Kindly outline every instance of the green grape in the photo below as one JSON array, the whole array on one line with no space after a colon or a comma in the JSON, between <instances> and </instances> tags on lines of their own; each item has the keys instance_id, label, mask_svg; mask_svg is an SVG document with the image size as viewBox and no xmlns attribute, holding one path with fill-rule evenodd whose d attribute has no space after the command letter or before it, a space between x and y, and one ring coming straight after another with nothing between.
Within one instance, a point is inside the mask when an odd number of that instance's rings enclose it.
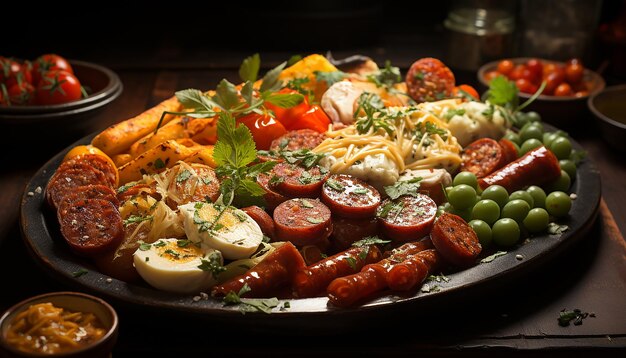
<instances>
[{"instance_id":1,"label":"green grape","mask_svg":"<svg viewBox=\"0 0 626 358\"><path fill-rule=\"evenodd\" d=\"M549 148L555 155L559 159L569 159L570 154L572 150L572 146L570 140L565 137L558 137L551 143Z\"/></svg>"},{"instance_id":2,"label":"green grape","mask_svg":"<svg viewBox=\"0 0 626 358\"><path fill-rule=\"evenodd\" d=\"M467 222L471 221L471 213L472 213L471 209L465 209L461 210L454 207L453 207L450 213L457 215L464 219Z\"/></svg>"},{"instance_id":3,"label":"green grape","mask_svg":"<svg viewBox=\"0 0 626 358\"><path fill-rule=\"evenodd\" d=\"M522 156L533 149L537 148L543 145L543 144L540 140L533 138L532 138L523 142L522 146L520 148L520 156Z\"/></svg>"},{"instance_id":4,"label":"green grape","mask_svg":"<svg viewBox=\"0 0 626 358\"><path fill-rule=\"evenodd\" d=\"M542 133L544 130L544 126L542 122L530 122L530 121L524 125L520 130L520 131L526 127L526 128L531 126L535 126L541 129Z\"/></svg>"},{"instance_id":5,"label":"green grape","mask_svg":"<svg viewBox=\"0 0 626 358\"><path fill-rule=\"evenodd\" d=\"M534 205L534 199L531 194L526 191L522 190L518 190L510 194L509 198L510 202L511 200L520 199L526 201L529 205L531 209Z\"/></svg>"},{"instance_id":6,"label":"green grape","mask_svg":"<svg viewBox=\"0 0 626 358\"><path fill-rule=\"evenodd\" d=\"M544 146L546 146L546 148L549 148L550 144L559 136L556 133L552 132L547 132L543 134L543 138L542 139Z\"/></svg>"},{"instance_id":7,"label":"green grape","mask_svg":"<svg viewBox=\"0 0 626 358\"><path fill-rule=\"evenodd\" d=\"M463 172L460 172L454 177L453 184L455 186L462 184L466 184L470 186L475 189L476 189L478 185L476 175L470 172L465 171L461 171Z\"/></svg>"},{"instance_id":8,"label":"green grape","mask_svg":"<svg viewBox=\"0 0 626 358\"><path fill-rule=\"evenodd\" d=\"M508 202L504 207L501 212L501 218L509 218L514 219L517 223L522 223L524 219L530 210L530 206L525 200L516 199Z\"/></svg>"},{"instance_id":9,"label":"green grape","mask_svg":"<svg viewBox=\"0 0 626 358\"><path fill-rule=\"evenodd\" d=\"M572 202L568 194L561 191L555 191L547 195L546 200L546 209L550 215L557 217L562 217L567 216L571 208Z\"/></svg>"},{"instance_id":10,"label":"green grape","mask_svg":"<svg viewBox=\"0 0 626 358\"><path fill-rule=\"evenodd\" d=\"M485 222L481 220L472 220L468 223L472 228L476 234L483 249L489 247L492 241L492 231L490 225Z\"/></svg>"},{"instance_id":11,"label":"green grape","mask_svg":"<svg viewBox=\"0 0 626 358\"><path fill-rule=\"evenodd\" d=\"M515 220L508 218L503 218L494 223L492 230L492 241L497 245L503 247L510 247L516 244L520 237L520 230L519 226Z\"/></svg>"},{"instance_id":12,"label":"green grape","mask_svg":"<svg viewBox=\"0 0 626 358\"><path fill-rule=\"evenodd\" d=\"M515 120L514 120L516 128L522 128L527 124L529 123L529 119L524 112L517 112L515 115Z\"/></svg>"},{"instance_id":13,"label":"green grape","mask_svg":"<svg viewBox=\"0 0 626 358\"><path fill-rule=\"evenodd\" d=\"M450 203L455 209L460 210L465 210L471 208L475 204L476 200L476 192L474 188L466 184L460 184L452 188L448 194L448 199Z\"/></svg>"},{"instance_id":14,"label":"green grape","mask_svg":"<svg viewBox=\"0 0 626 358\"><path fill-rule=\"evenodd\" d=\"M524 127L520 132L519 137L520 135L520 139L523 143L529 139L533 138L541 141L543 138L543 130L539 126L532 124L524 126Z\"/></svg>"},{"instance_id":15,"label":"green grape","mask_svg":"<svg viewBox=\"0 0 626 358\"><path fill-rule=\"evenodd\" d=\"M494 201L490 199L484 199L477 202L474 206L472 210L472 219L476 219L481 220L491 225L499 219L500 215L500 208L498 204Z\"/></svg>"},{"instance_id":16,"label":"green grape","mask_svg":"<svg viewBox=\"0 0 626 358\"><path fill-rule=\"evenodd\" d=\"M546 188L549 192L558 191L563 191L565 192L569 190L571 184L571 180L569 176L566 171L562 170L561 171L561 176L553 182L549 183Z\"/></svg>"},{"instance_id":17,"label":"green grape","mask_svg":"<svg viewBox=\"0 0 626 358\"><path fill-rule=\"evenodd\" d=\"M509 200L509 195L506 189L499 185L491 185L482 191L481 198L482 200L489 199L494 201L498 204L500 208L503 208Z\"/></svg>"},{"instance_id":18,"label":"green grape","mask_svg":"<svg viewBox=\"0 0 626 358\"><path fill-rule=\"evenodd\" d=\"M544 231L547 227L549 223L549 214L545 209L541 208L535 208L530 210L523 222L524 226L529 232L534 233L538 233Z\"/></svg>"},{"instance_id":19,"label":"green grape","mask_svg":"<svg viewBox=\"0 0 626 358\"><path fill-rule=\"evenodd\" d=\"M519 135L517 133L510 131L511 132L507 132L503 138L508 140L514 143L515 144L519 145L521 142Z\"/></svg>"},{"instance_id":20,"label":"green grape","mask_svg":"<svg viewBox=\"0 0 626 358\"><path fill-rule=\"evenodd\" d=\"M573 160L568 159L564 159L559 161L559 162L561 169L567 172L571 179L576 177L576 165Z\"/></svg>"},{"instance_id":21,"label":"green grape","mask_svg":"<svg viewBox=\"0 0 626 358\"><path fill-rule=\"evenodd\" d=\"M526 191L532 196L534 205L532 206L540 208L545 208L545 204L546 194L544 190L541 187L532 185Z\"/></svg>"},{"instance_id":22,"label":"green grape","mask_svg":"<svg viewBox=\"0 0 626 358\"><path fill-rule=\"evenodd\" d=\"M537 112L533 111L530 111L526 113L526 116L529 122L537 124L537 123L541 122L541 117Z\"/></svg>"}]
</instances>

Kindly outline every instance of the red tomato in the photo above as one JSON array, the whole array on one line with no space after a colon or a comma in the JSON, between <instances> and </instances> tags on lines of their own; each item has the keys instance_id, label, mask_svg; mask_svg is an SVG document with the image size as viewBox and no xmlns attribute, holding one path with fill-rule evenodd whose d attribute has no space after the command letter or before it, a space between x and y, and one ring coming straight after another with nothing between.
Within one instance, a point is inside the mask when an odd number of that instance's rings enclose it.
<instances>
[{"instance_id":1,"label":"red tomato","mask_svg":"<svg viewBox=\"0 0 626 358\"><path fill-rule=\"evenodd\" d=\"M44 74L36 89L36 103L42 105L48 105L64 103L79 100L82 96L80 83L76 77L70 73L63 71L51 71Z\"/></svg>"},{"instance_id":2,"label":"red tomato","mask_svg":"<svg viewBox=\"0 0 626 358\"><path fill-rule=\"evenodd\" d=\"M310 107L306 96L305 99L299 104L293 107L289 108L282 108L267 102L264 103L265 108L274 112L275 117L286 129L291 130L291 128L298 120ZM297 91L287 88L282 88L278 93L286 94L297 93Z\"/></svg>"},{"instance_id":3,"label":"red tomato","mask_svg":"<svg viewBox=\"0 0 626 358\"><path fill-rule=\"evenodd\" d=\"M518 88L521 92L528 93L534 93L533 91L534 85L528 80L524 78L521 78L517 80L516 79L515 83Z\"/></svg>"},{"instance_id":4,"label":"red tomato","mask_svg":"<svg viewBox=\"0 0 626 358\"><path fill-rule=\"evenodd\" d=\"M272 141L288 132L283 125L274 118L268 114L260 114L252 112L237 119L237 123L241 123L247 126L251 132L254 140L256 143L256 148L260 150L269 150Z\"/></svg>"},{"instance_id":5,"label":"red tomato","mask_svg":"<svg viewBox=\"0 0 626 358\"><path fill-rule=\"evenodd\" d=\"M9 105L9 103L7 99L8 97L8 92L6 86L2 83L0 81L0 105Z\"/></svg>"},{"instance_id":6,"label":"red tomato","mask_svg":"<svg viewBox=\"0 0 626 358\"><path fill-rule=\"evenodd\" d=\"M564 81L564 77L562 73L560 71L556 71L549 74L548 75L545 79L546 83L546 85L545 89L543 93L548 95L552 95L555 91L558 86Z\"/></svg>"},{"instance_id":7,"label":"red tomato","mask_svg":"<svg viewBox=\"0 0 626 358\"><path fill-rule=\"evenodd\" d=\"M503 60L498 63L497 67L497 71L502 74L507 75L513 70L515 66L513 62L510 60Z\"/></svg>"},{"instance_id":8,"label":"red tomato","mask_svg":"<svg viewBox=\"0 0 626 358\"><path fill-rule=\"evenodd\" d=\"M520 65L516 65L514 69L510 72L508 76L511 80L515 81L521 78L524 78L523 74L526 67L525 65L519 64Z\"/></svg>"},{"instance_id":9,"label":"red tomato","mask_svg":"<svg viewBox=\"0 0 626 358\"><path fill-rule=\"evenodd\" d=\"M533 58L527 61L526 66L528 69L532 74L533 78L540 82L541 79L543 75L543 63L538 59Z\"/></svg>"},{"instance_id":10,"label":"red tomato","mask_svg":"<svg viewBox=\"0 0 626 358\"><path fill-rule=\"evenodd\" d=\"M495 78L500 75L502 75L497 71L490 71L486 73L484 77L486 82L488 83Z\"/></svg>"},{"instance_id":11,"label":"red tomato","mask_svg":"<svg viewBox=\"0 0 626 358\"><path fill-rule=\"evenodd\" d=\"M589 95L589 91L585 91L587 90L583 91L578 91L574 93L574 96L578 98L583 97L585 97Z\"/></svg>"},{"instance_id":12,"label":"red tomato","mask_svg":"<svg viewBox=\"0 0 626 358\"><path fill-rule=\"evenodd\" d=\"M14 84L10 87L8 87L8 92L10 103L13 105L25 105L33 103L35 89L30 83L26 82L20 82Z\"/></svg>"},{"instance_id":13,"label":"red tomato","mask_svg":"<svg viewBox=\"0 0 626 358\"><path fill-rule=\"evenodd\" d=\"M7 84L6 82L12 79L17 77L22 70L22 66L17 62L11 59L0 57L0 82L5 83L8 87L16 82Z\"/></svg>"},{"instance_id":14,"label":"red tomato","mask_svg":"<svg viewBox=\"0 0 626 358\"><path fill-rule=\"evenodd\" d=\"M55 70L59 70L68 72L72 75L74 73L72 68L69 62L64 58L55 54L46 54L41 56L36 59L33 65L33 79L35 84L38 84L42 77L45 72Z\"/></svg>"},{"instance_id":15,"label":"red tomato","mask_svg":"<svg viewBox=\"0 0 626 358\"><path fill-rule=\"evenodd\" d=\"M565 68L565 77L568 83L572 84L576 84L581 82L583 77L584 68L581 64L575 63L573 64L568 64Z\"/></svg>"},{"instance_id":16,"label":"red tomato","mask_svg":"<svg viewBox=\"0 0 626 358\"><path fill-rule=\"evenodd\" d=\"M573 92L571 86L567 83L562 83L555 89L554 94L556 96L572 96L573 94Z\"/></svg>"},{"instance_id":17,"label":"red tomato","mask_svg":"<svg viewBox=\"0 0 626 358\"><path fill-rule=\"evenodd\" d=\"M328 131L329 126L331 122L325 112L317 105L313 105L305 112L304 112L292 126L288 128L289 130L306 129L311 129L321 133Z\"/></svg>"},{"instance_id":18,"label":"red tomato","mask_svg":"<svg viewBox=\"0 0 626 358\"><path fill-rule=\"evenodd\" d=\"M453 92L453 96L455 97L459 97L463 98L464 97L462 91L468 94L477 100L480 98L478 92L471 86L466 84L462 84L455 87L454 86Z\"/></svg>"}]
</instances>

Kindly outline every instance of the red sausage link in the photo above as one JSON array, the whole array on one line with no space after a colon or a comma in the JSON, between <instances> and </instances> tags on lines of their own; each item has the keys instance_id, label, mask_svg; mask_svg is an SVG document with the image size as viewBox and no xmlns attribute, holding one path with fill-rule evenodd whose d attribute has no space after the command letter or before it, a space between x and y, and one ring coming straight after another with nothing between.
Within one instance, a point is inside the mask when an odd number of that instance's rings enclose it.
<instances>
[{"instance_id":1,"label":"red sausage link","mask_svg":"<svg viewBox=\"0 0 626 358\"><path fill-rule=\"evenodd\" d=\"M333 279L355 273L360 271L362 267L368 264L379 261L382 257L380 250L374 245L362 247L354 247L332 256L299 271L295 275L293 283L293 291L296 297L312 297L323 291Z\"/></svg>"},{"instance_id":2,"label":"red sausage link","mask_svg":"<svg viewBox=\"0 0 626 358\"><path fill-rule=\"evenodd\" d=\"M501 147L502 147L504 156L505 164L507 164L514 161L518 159L518 153L514 143L504 138L503 138L498 142Z\"/></svg>"},{"instance_id":3,"label":"red sausage link","mask_svg":"<svg viewBox=\"0 0 626 358\"><path fill-rule=\"evenodd\" d=\"M468 171L475 174L477 178L481 178L491 173L505 165L506 163L502 147L498 143L498 142L490 138L482 138L473 142L466 146L461 155L463 161L461 167L461 171Z\"/></svg>"},{"instance_id":4,"label":"red sausage link","mask_svg":"<svg viewBox=\"0 0 626 358\"><path fill-rule=\"evenodd\" d=\"M289 199L289 198L273 190L269 183L271 179L271 175L266 173L262 173L257 176L257 183L264 189L266 193L263 197L267 205L267 210L272 211L279 205Z\"/></svg>"},{"instance_id":5,"label":"red sausage link","mask_svg":"<svg viewBox=\"0 0 626 358\"><path fill-rule=\"evenodd\" d=\"M213 288L212 295L219 297L227 295L230 292L238 293L246 284L251 290L241 296L250 297L268 297L283 285L290 283L295 272L304 268L305 264L303 259L296 247L292 243L286 242L265 257L262 261L245 273Z\"/></svg>"},{"instance_id":6,"label":"red sausage link","mask_svg":"<svg viewBox=\"0 0 626 358\"><path fill-rule=\"evenodd\" d=\"M117 207L109 201L102 199L87 199L73 202L67 202L58 210L57 214L61 229L61 233L72 250L78 254L83 256L94 257L104 254L116 248L121 243L124 238L124 231L123 222Z\"/></svg>"},{"instance_id":7,"label":"red sausage link","mask_svg":"<svg viewBox=\"0 0 626 358\"><path fill-rule=\"evenodd\" d=\"M423 194L417 194L417 196L406 195L394 200L387 199L378 207L378 215L381 232L390 239L401 242L418 240L427 235L430 231L436 216L437 206L435 202L429 197Z\"/></svg>"},{"instance_id":8,"label":"red sausage link","mask_svg":"<svg viewBox=\"0 0 626 358\"><path fill-rule=\"evenodd\" d=\"M445 259L447 261L454 265L461 267L471 266L475 261L482 249L477 236L470 226L460 217L456 215L444 212L436 221L432 228L431 239L435 247Z\"/></svg>"},{"instance_id":9,"label":"red sausage link","mask_svg":"<svg viewBox=\"0 0 626 358\"><path fill-rule=\"evenodd\" d=\"M556 157L551 151L542 146L530 151L520 158L510 163L498 170L485 177L478 180L480 187L484 189L491 185L501 185L510 193L530 185L542 185L553 181L559 178L561 174L560 166Z\"/></svg>"},{"instance_id":10,"label":"red sausage link","mask_svg":"<svg viewBox=\"0 0 626 358\"><path fill-rule=\"evenodd\" d=\"M277 163L272 170L272 176L278 178L274 184L270 178L270 185L280 193L289 197L298 197L315 198L319 197L322 186L329 173L323 173L319 166L315 166L309 169L293 164L285 163Z\"/></svg>"},{"instance_id":11,"label":"red sausage link","mask_svg":"<svg viewBox=\"0 0 626 358\"><path fill-rule=\"evenodd\" d=\"M291 199L279 205L275 210L273 214L275 225L275 238L279 241L290 241L296 245L301 246L314 244L321 241L329 236L332 232L332 223L330 210L318 200L308 199Z\"/></svg>"},{"instance_id":12,"label":"red sausage link","mask_svg":"<svg viewBox=\"0 0 626 358\"><path fill-rule=\"evenodd\" d=\"M333 222L332 245L334 252L342 251L350 247L353 243L366 237L373 236L378 233L378 221L376 218L360 219L350 219L338 217L332 217Z\"/></svg>"},{"instance_id":13,"label":"red sausage link","mask_svg":"<svg viewBox=\"0 0 626 358\"><path fill-rule=\"evenodd\" d=\"M253 219L259 226L264 235L268 236L272 240L274 239L275 233L274 221L270 215L266 211L261 208L257 206L250 206L241 209Z\"/></svg>"},{"instance_id":14,"label":"red sausage link","mask_svg":"<svg viewBox=\"0 0 626 358\"><path fill-rule=\"evenodd\" d=\"M117 169L112 166L112 164L100 155L94 154L84 154L72 158L64 162L60 165L58 170L62 170L66 168L72 168L79 164L85 164L104 173L110 186L114 188L117 186L116 173Z\"/></svg>"},{"instance_id":15,"label":"red sausage link","mask_svg":"<svg viewBox=\"0 0 626 358\"><path fill-rule=\"evenodd\" d=\"M394 266L387 272L387 284L390 289L400 291L406 291L414 288L421 283L431 274L436 271L441 264L442 259L439 253L433 249L429 249L410 256L401 263Z\"/></svg>"},{"instance_id":16,"label":"red sausage link","mask_svg":"<svg viewBox=\"0 0 626 358\"><path fill-rule=\"evenodd\" d=\"M46 190L47 199L50 205L55 208L58 208L60 202L63 197L71 192L76 188L81 186L93 184L109 185L106 176L100 171L85 164L77 164L72 167L67 167L55 173L48 183Z\"/></svg>"},{"instance_id":17,"label":"red sausage link","mask_svg":"<svg viewBox=\"0 0 626 358\"><path fill-rule=\"evenodd\" d=\"M119 201L114 190L110 187L105 185L97 184L90 184L92 185L87 185L76 188L62 198L60 204L59 202L59 207L61 207L67 203L68 204L79 200L90 199L103 199L109 201L117 207L119 207L120 202Z\"/></svg>"},{"instance_id":18,"label":"red sausage link","mask_svg":"<svg viewBox=\"0 0 626 358\"><path fill-rule=\"evenodd\" d=\"M318 146L323 141L326 139L326 135L310 129L300 129L291 131L272 141L270 148L273 151L280 151L285 150L290 151L294 151L302 149L312 149Z\"/></svg>"},{"instance_id":19,"label":"red sausage link","mask_svg":"<svg viewBox=\"0 0 626 358\"><path fill-rule=\"evenodd\" d=\"M347 175L340 174L330 176L323 185L321 199L330 209L332 213L338 216L349 218L366 218L375 216L376 210L380 204L381 198L380 193L372 186L357 178Z\"/></svg>"}]
</instances>

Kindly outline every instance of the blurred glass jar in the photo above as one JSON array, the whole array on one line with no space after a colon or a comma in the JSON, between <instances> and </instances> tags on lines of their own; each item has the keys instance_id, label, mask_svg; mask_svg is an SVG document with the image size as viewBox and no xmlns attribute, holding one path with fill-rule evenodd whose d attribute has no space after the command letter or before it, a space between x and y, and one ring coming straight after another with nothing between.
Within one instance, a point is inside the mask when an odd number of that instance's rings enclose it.
<instances>
[{"instance_id":1,"label":"blurred glass jar","mask_svg":"<svg viewBox=\"0 0 626 358\"><path fill-rule=\"evenodd\" d=\"M491 1L487 0L456 0L451 3L450 10L444 24L447 31L446 58L446 63L455 69L468 70L476 70L484 63L505 57L512 57L515 25L515 11L516 1L510 0Z\"/></svg>"},{"instance_id":2,"label":"blurred glass jar","mask_svg":"<svg viewBox=\"0 0 626 358\"><path fill-rule=\"evenodd\" d=\"M563 61L572 58L584 58L590 47L595 32L597 28L603 0L561 0L557 1L535 0L521 0L519 14L520 46L519 51L521 56L530 57L537 57Z\"/></svg>"}]
</instances>

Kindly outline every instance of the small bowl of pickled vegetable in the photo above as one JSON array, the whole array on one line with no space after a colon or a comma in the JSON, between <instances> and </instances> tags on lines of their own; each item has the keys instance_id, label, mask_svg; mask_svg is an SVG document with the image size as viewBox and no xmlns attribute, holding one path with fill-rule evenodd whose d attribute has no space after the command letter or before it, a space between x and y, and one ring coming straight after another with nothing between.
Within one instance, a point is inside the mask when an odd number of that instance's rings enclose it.
<instances>
[{"instance_id":1,"label":"small bowl of pickled vegetable","mask_svg":"<svg viewBox=\"0 0 626 358\"><path fill-rule=\"evenodd\" d=\"M0 355L4 357L82 357L101 358L110 357L118 334L118 318L114 309L102 299L87 294L76 292L53 292L29 298L15 305L6 311L0 319Z\"/></svg>"}]
</instances>

